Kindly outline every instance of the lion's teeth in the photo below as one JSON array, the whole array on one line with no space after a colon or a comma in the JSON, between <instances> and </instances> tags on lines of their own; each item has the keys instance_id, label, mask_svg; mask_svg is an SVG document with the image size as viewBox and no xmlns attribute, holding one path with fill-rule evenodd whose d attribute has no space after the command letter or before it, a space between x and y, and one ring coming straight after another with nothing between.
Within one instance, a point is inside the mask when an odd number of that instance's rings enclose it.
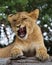
<instances>
[{"instance_id":1,"label":"lion's teeth","mask_svg":"<svg viewBox=\"0 0 52 65\"><path fill-rule=\"evenodd\" d=\"M23 36L25 35L21 35L19 36Z\"/></svg>"}]
</instances>

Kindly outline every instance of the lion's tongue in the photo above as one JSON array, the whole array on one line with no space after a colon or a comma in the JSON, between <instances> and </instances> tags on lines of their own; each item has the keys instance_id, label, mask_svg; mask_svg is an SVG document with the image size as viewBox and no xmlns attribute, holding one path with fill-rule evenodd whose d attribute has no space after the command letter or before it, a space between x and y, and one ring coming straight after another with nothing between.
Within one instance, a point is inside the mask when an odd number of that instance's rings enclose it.
<instances>
[{"instance_id":1,"label":"lion's tongue","mask_svg":"<svg viewBox=\"0 0 52 65\"><path fill-rule=\"evenodd\" d=\"M23 35L25 31L24 31L22 27L19 31L20 34Z\"/></svg>"}]
</instances>

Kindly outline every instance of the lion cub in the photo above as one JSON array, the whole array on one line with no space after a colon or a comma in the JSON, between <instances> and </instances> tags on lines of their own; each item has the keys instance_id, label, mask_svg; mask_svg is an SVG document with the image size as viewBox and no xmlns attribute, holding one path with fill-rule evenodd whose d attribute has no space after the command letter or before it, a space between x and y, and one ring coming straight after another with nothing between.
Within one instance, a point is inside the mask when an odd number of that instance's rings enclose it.
<instances>
[{"instance_id":1,"label":"lion cub","mask_svg":"<svg viewBox=\"0 0 52 65\"><path fill-rule=\"evenodd\" d=\"M10 15L8 16L8 20L11 24L13 30L16 34L16 40L15 40L13 48L11 50L11 56L15 56L13 57L18 56L24 55L23 52L28 52L30 49L31 52L35 50L36 50L36 57L41 60L45 60L49 58L49 55L47 54L47 50L44 44L43 38L40 27L36 24L37 19L39 14L39 10L37 9L35 10L34 11L30 13L24 12L18 12L18 13L14 15Z\"/></svg>"}]
</instances>

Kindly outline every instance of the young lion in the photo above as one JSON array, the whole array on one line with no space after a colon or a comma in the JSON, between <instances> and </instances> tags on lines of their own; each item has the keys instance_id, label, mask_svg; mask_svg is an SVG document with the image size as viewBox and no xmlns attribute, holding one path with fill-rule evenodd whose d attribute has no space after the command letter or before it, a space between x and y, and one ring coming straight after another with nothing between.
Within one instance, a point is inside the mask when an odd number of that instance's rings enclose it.
<instances>
[{"instance_id":1,"label":"young lion","mask_svg":"<svg viewBox=\"0 0 52 65\"><path fill-rule=\"evenodd\" d=\"M24 55L23 52L27 52L26 53L29 51L34 52L32 51L36 50L36 57L41 60L45 60L49 58L49 55L47 54L47 50L44 44L43 37L39 26L35 23L37 20L39 14L39 10L38 9L34 10L34 11L30 13L24 12L18 12L18 13L14 15L10 15L8 16L8 20L11 24L13 30L16 34L16 38L14 43L12 44L14 45L10 45L6 48L5 49L6 51L5 52L7 53L3 54L3 57L5 57L8 56L6 57L10 56L14 57L19 56L23 56ZM8 48L8 52L7 50ZM1 55L0 54L0 56L1 56Z\"/></svg>"}]
</instances>

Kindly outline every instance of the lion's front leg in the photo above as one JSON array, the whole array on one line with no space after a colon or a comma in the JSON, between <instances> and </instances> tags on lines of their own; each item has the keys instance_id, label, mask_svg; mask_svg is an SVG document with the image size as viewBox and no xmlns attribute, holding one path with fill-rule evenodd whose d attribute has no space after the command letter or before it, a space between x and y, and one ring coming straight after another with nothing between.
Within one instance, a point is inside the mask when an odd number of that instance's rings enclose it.
<instances>
[{"instance_id":1,"label":"lion's front leg","mask_svg":"<svg viewBox=\"0 0 52 65\"><path fill-rule=\"evenodd\" d=\"M23 53L21 49L15 46L11 49L11 57L15 58L19 56L23 56Z\"/></svg>"},{"instance_id":2,"label":"lion's front leg","mask_svg":"<svg viewBox=\"0 0 52 65\"><path fill-rule=\"evenodd\" d=\"M48 59L49 57L49 55L47 53L47 49L44 47L40 46L40 47L36 49L36 56L38 59L43 61Z\"/></svg>"}]
</instances>

